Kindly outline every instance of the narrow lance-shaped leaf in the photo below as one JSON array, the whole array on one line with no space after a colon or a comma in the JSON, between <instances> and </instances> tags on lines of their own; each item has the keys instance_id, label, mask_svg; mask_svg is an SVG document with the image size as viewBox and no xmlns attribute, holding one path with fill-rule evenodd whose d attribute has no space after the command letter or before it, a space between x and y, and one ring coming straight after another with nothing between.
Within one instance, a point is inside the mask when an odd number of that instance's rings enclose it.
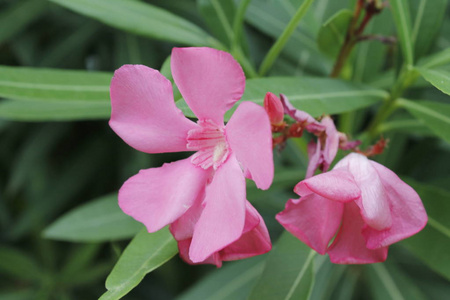
<instances>
[{"instance_id":1,"label":"narrow lance-shaped leaf","mask_svg":"<svg viewBox=\"0 0 450 300\"><path fill-rule=\"evenodd\" d=\"M82 14L98 20L110 26L124 30L133 33L161 40L170 41L193 46L217 46L218 42L199 27L192 23L163 9L157 7L143 2L137 1L109 0L51 0L51 1Z\"/></svg>"},{"instance_id":2,"label":"narrow lance-shaped leaf","mask_svg":"<svg viewBox=\"0 0 450 300\"><path fill-rule=\"evenodd\" d=\"M94 101L90 102L86 101L38 101L34 100L30 101L26 100L0 100L0 119L5 119L19 121L64 121L87 120L108 119L110 115L110 103Z\"/></svg>"},{"instance_id":3,"label":"narrow lance-shaped leaf","mask_svg":"<svg viewBox=\"0 0 450 300\"><path fill-rule=\"evenodd\" d=\"M113 194L96 199L88 203L74 209L61 217L47 228L44 232L44 237L57 240L83 242L101 242L119 240L133 237L143 226L134 220L129 216L122 212L118 205L117 199L117 195Z\"/></svg>"},{"instance_id":4,"label":"narrow lance-shaped leaf","mask_svg":"<svg viewBox=\"0 0 450 300\"><path fill-rule=\"evenodd\" d=\"M408 0L411 13L411 17L413 17L412 38L412 42L414 46L414 54L416 59L422 57L431 47L438 33L441 28L447 5L447 0Z\"/></svg>"},{"instance_id":5,"label":"narrow lance-shaped leaf","mask_svg":"<svg viewBox=\"0 0 450 300\"><path fill-rule=\"evenodd\" d=\"M298 8L281 34L269 50L262 62L259 69L259 74L264 75L271 67L288 41L303 17L306 13L311 5L315 0L304 0Z\"/></svg>"},{"instance_id":6,"label":"narrow lance-shaped leaf","mask_svg":"<svg viewBox=\"0 0 450 300\"><path fill-rule=\"evenodd\" d=\"M370 289L375 300L424 300L426 299L418 287L413 284L412 279L408 277L408 275L402 272L399 268L394 265L386 264L370 264L364 266Z\"/></svg>"},{"instance_id":7,"label":"narrow lance-shaped leaf","mask_svg":"<svg viewBox=\"0 0 450 300\"><path fill-rule=\"evenodd\" d=\"M140 231L126 248L106 280L106 287L108 291L101 296L99 300L114 300L119 299L131 291L134 287L138 285L146 275L166 262L174 256L178 251L177 244L167 227L166 227L155 233L148 233L145 228Z\"/></svg>"},{"instance_id":8,"label":"narrow lance-shaped leaf","mask_svg":"<svg viewBox=\"0 0 450 300\"><path fill-rule=\"evenodd\" d=\"M419 67L428 69L441 66L443 65L450 64L450 48L445 49L439 52L424 58L420 60L418 65Z\"/></svg>"},{"instance_id":9,"label":"narrow lance-shaped leaf","mask_svg":"<svg viewBox=\"0 0 450 300\"><path fill-rule=\"evenodd\" d=\"M426 101L411 101L404 99L400 99L399 104L407 110L414 116L420 120L434 132L438 136L450 143L450 104L441 103Z\"/></svg>"},{"instance_id":10,"label":"narrow lance-shaped leaf","mask_svg":"<svg viewBox=\"0 0 450 300\"><path fill-rule=\"evenodd\" d=\"M418 257L431 268L445 277L450 280L450 251L447 250L450 249L450 218L447 217L450 213L450 192L439 188L435 186L427 185L416 182L410 179L406 179L406 182L414 188L420 196L423 202L428 215L428 223L424 230L400 243L406 246L410 251Z\"/></svg>"},{"instance_id":11,"label":"narrow lance-shaped leaf","mask_svg":"<svg viewBox=\"0 0 450 300\"><path fill-rule=\"evenodd\" d=\"M374 89L361 85L354 84L340 80L308 77L271 77L269 78L251 79L246 81L246 89L241 101L251 101L256 103L262 105L265 94L269 91L277 94L282 93L286 95L293 105L297 108L307 112L316 117L326 114L334 114L358 109L372 105L386 98L388 95L385 91ZM195 117L184 100L177 101L177 106L184 112L186 116ZM232 114L233 110L226 112L225 119L228 120ZM239 102L233 107L237 107Z\"/></svg>"},{"instance_id":12,"label":"narrow lance-shaped leaf","mask_svg":"<svg viewBox=\"0 0 450 300\"><path fill-rule=\"evenodd\" d=\"M41 16L45 10L47 2L43 0L28 0L26 1L16 1L12 2L13 4L6 9L2 8L2 12L0 14L0 24L4 24L4 26L0 26L0 44L9 39L13 37L17 34L27 26Z\"/></svg>"},{"instance_id":13,"label":"narrow lance-shaped leaf","mask_svg":"<svg viewBox=\"0 0 450 300\"><path fill-rule=\"evenodd\" d=\"M0 97L16 99L31 100L54 101L86 101L109 102L109 85L112 77L112 73L97 72L57 70L55 69L43 69L16 67L0 66Z\"/></svg>"},{"instance_id":14,"label":"narrow lance-shaped leaf","mask_svg":"<svg viewBox=\"0 0 450 300\"><path fill-rule=\"evenodd\" d=\"M313 287L314 280L313 259L316 252L308 247L288 232L284 232L268 256L264 271L251 293L249 300L269 300L273 299L290 300L297 300L308 299Z\"/></svg>"},{"instance_id":15,"label":"narrow lance-shaped leaf","mask_svg":"<svg viewBox=\"0 0 450 300\"><path fill-rule=\"evenodd\" d=\"M282 55L289 58L294 65L303 70L313 71L315 73L328 74L331 68L332 62L319 51L316 41L317 32L320 27L320 21L315 18L314 14L306 14L288 41L283 50ZM280 36L290 20L295 9L290 1L279 1L251 0L246 13L246 20L253 26L275 39ZM323 9L319 9L322 11L332 6L336 1L328 3L318 0L315 4L322 5ZM274 64L281 63L281 58Z\"/></svg>"},{"instance_id":16,"label":"narrow lance-shaped leaf","mask_svg":"<svg viewBox=\"0 0 450 300\"><path fill-rule=\"evenodd\" d=\"M446 70L440 69L433 69L417 68L417 69L424 78L434 86L440 90L448 95L450 95L450 72Z\"/></svg>"},{"instance_id":17,"label":"narrow lance-shaped leaf","mask_svg":"<svg viewBox=\"0 0 450 300\"><path fill-rule=\"evenodd\" d=\"M389 2L391 6L396 27L398 36L406 64L409 65L413 65L414 58L413 47L413 42L411 37L412 33L410 12L409 11L408 0L390 0Z\"/></svg>"},{"instance_id":18,"label":"narrow lance-shaped leaf","mask_svg":"<svg viewBox=\"0 0 450 300\"><path fill-rule=\"evenodd\" d=\"M324 23L319 32L317 41L320 50L327 55L334 58L338 55L340 49L344 42L347 30L351 21L353 14L350 10L340 10Z\"/></svg>"},{"instance_id":19,"label":"narrow lance-shaped leaf","mask_svg":"<svg viewBox=\"0 0 450 300\"><path fill-rule=\"evenodd\" d=\"M233 38L233 30L232 25L234 16L236 12L235 5L233 0L197 0L197 4L200 12L209 28L216 37L221 41L227 45L231 47L231 42Z\"/></svg>"},{"instance_id":20,"label":"narrow lance-shaped leaf","mask_svg":"<svg viewBox=\"0 0 450 300\"><path fill-rule=\"evenodd\" d=\"M180 296L176 300L196 300L200 299L205 300L230 299L237 300L246 300L252 287L262 272L264 267L265 259L268 255L262 255L251 258L227 264L220 269L214 271L207 276L206 276Z\"/></svg>"}]
</instances>

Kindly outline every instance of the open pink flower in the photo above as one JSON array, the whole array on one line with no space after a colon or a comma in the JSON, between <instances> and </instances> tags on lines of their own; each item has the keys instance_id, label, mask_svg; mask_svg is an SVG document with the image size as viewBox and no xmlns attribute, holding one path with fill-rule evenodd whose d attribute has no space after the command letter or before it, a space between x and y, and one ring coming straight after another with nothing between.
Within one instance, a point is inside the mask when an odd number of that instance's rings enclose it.
<instances>
[{"instance_id":1,"label":"open pink flower","mask_svg":"<svg viewBox=\"0 0 450 300\"><path fill-rule=\"evenodd\" d=\"M191 263L214 263L218 265L220 260L227 260L265 253L270 249L270 241L263 221L258 214L246 201L245 177L253 179L259 188L267 190L273 179L272 139L269 119L264 109L254 103L248 102L241 103L225 127L222 117L244 93L245 77L239 64L227 53L209 48L174 48L172 52L171 67L174 80L186 102L199 119L197 123L187 119L175 105L172 92L172 84L156 70L140 65L125 65L115 72L111 85L112 112L110 126L126 143L138 150L148 153L187 151L196 151L191 157L156 168L143 170L126 181L119 192L119 204L123 211L144 224L151 233L171 224L172 233L178 241L181 256Z\"/></svg>"},{"instance_id":2,"label":"open pink flower","mask_svg":"<svg viewBox=\"0 0 450 300\"><path fill-rule=\"evenodd\" d=\"M302 198L289 200L284 211L278 214L276 218L288 231L322 255L328 253L332 262L343 264L357 264L381 262L387 259L388 246L419 232L427 224L427 216L420 198L412 188L396 176L392 171L360 154L352 153L343 159L329 172L318 175L302 181L293 189ZM333 243L329 246L330 241L336 235Z\"/></svg>"}]
</instances>

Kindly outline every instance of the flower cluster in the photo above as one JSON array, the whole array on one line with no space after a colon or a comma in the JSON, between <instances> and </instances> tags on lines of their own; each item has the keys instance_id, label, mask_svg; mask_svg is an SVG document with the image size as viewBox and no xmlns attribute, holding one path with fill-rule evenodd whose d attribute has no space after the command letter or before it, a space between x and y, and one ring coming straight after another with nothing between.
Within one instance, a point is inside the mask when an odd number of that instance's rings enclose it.
<instances>
[{"instance_id":1,"label":"flower cluster","mask_svg":"<svg viewBox=\"0 0 450 300\"><path fill-rule=\"evenodd\" d=\"M171 60L172 76L185 101L198 118L196 123L185 117L174 103L171 82L156 70L140 65L125 65L115 72L111 85L111 97L112 109L110 126L126 143L138 150L148 153L195 151L189 158L141 171L126 181L119 192L119 205L123 211L145 225L150 233L168 226L177 243L181 257L190 264L209 263L221 267L222 261L235 260L265 253L271 249L270 238L263 219L246 199L246 178L253 180L259 189L269 189L274 173L272 146L283 144L289 137L300 137L304 129L316 136L308 145L309 161L305 180L297 184L294 190L301 198L287 201L285 209L275 217L288 231L321 254L328 253L333 263L371 263L385 261L387 254L388 246L421 230L427 222L427 216L418 194L388 169L362 155L380 153L385 145L384 139L366 154L358 149L359 141L349 141L344 133L338 132L331 117L325 116L318 120L293 106L282 93L279 98L270 92L265 95L264 108L251 102L242 102L225 126L224 115L243 95L245 84L245 76L240 66L228 53L208 48L173 48ZM339 162L328 172L339 148L358 152L350 154ZM293 120L288 125L285 121L285 114ZM313 176L318 168L324 173Z\"/></svg>"}]
</instances>

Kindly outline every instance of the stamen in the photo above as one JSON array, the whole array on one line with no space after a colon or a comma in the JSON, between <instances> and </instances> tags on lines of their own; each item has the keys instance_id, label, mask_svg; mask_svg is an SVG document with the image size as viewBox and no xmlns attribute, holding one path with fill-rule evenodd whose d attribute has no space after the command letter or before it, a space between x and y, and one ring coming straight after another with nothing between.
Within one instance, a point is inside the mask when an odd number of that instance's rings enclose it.
<instances>
[{"instance_id":1,"label":"stamen","mask_svg":"<svg viewBox=\"0 0 450 300\"><path fill-rule=\"evenodd\" d=\"M198 150L192 157L191 160L192 163L205 169L212 167L216 169L225 161L228 156L228 145L224 133L223 126L218 126L210 120L202 120L198 122L200 128L189 131L187 139L187 148L190 150Z\"/></svg>"}]
</instances>

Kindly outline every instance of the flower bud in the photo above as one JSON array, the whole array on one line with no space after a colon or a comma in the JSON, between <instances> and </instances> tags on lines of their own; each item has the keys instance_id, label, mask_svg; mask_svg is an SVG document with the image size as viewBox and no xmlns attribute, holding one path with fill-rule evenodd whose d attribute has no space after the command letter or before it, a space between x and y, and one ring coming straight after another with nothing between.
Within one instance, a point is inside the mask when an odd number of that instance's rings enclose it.
<instances>
[{"instance_id":1,"label":"flower bud","mask_svg":"<svg viewBox=\"0 0 450 300\"><path fill-rule=\"evenodd\" d=\"M283 124L284 116L284 109L282 104L279 98L274 94L268 91L264 99L264 107L269 117L271 124L275 126L279 126Z\"/></svg>"}]
</instances>

